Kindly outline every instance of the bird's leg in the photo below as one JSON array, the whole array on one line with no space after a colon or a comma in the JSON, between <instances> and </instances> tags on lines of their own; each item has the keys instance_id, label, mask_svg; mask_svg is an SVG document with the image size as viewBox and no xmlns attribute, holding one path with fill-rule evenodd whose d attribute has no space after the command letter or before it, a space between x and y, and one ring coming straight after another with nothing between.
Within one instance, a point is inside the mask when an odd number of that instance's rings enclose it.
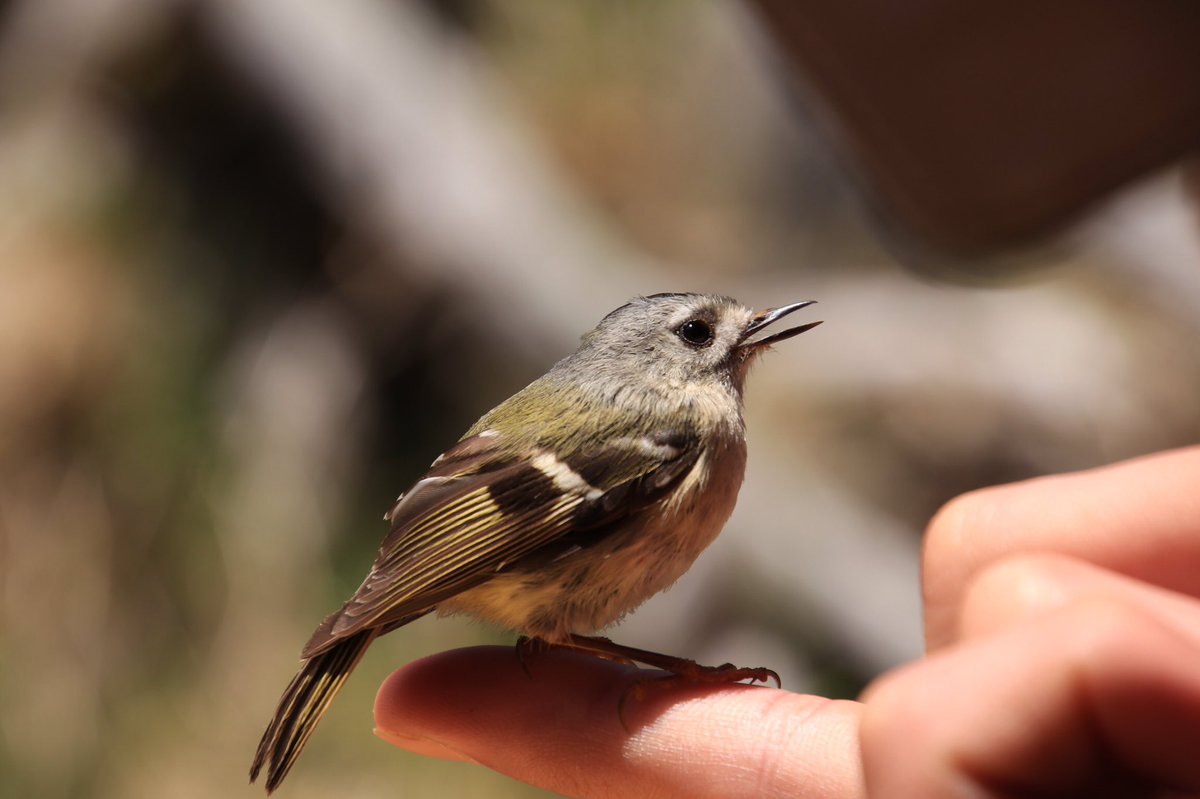
<instances>
[{"instance_id":1,"label":"bird's leg","mask_svg":"<svg viewBox=\"0 0 1200 799\"><path fill-rule=\"evenodd\" d=\"M536 652L554 648L580 652L629 665L642 663L668 672L665 676L645 677L637 679L623 692L618 704L618 717L624 727L628 729L623 710L630 696L641 702L651 693L657 693L677 686L732 683L748 680L765 683L772 679L781 688L781 681L776 671L761 667L746 668L727 663L717 666L703 666L691 660L618 644L606 638L569 634L564 641L549 642L542 639L523 636L517 641L517 656L527 673L526 658Z\"/></svg>"},{"instance_id":2,"label":"bird's leg","mask_svg":"<svg viewBox=\"0 0 1200 799\"><path fill-rule=\"evenodd\" d=\"M621 645L603 637L593 637L572 634L567 638L570 648L620 661L643 663L670 673L684 683L728 683L748 680L764 683L772 679L781 688L781 680L775 671L762 667L738 667L730 663L714 666L703 666L691 660Z\"/></svg>"},{"instance_id":3,"label":"bird's leg","mask_svg":"<svg viewBox=\"0 0 1200 799\"><path fill-rule=\"evenodd\" d=\"M599 651L592 647L576 645L573 641L553 642L534 636L521 635L516 642L516 655L523 669L529 674L528 661L533 655L553 649L582 652L593 656L597 656L626 665L636 665L635 660L623 655ZM587 640L593 640L582 636L571 636Z\"/></svg>"},{"instance_id":4,"label":"bird's leg","mask_svg":"<svg viewBox=\"0 0 1200 799\"><path fill-rule=\"evenodd\" d=\"M537 653L555 649L581 652L627 665L645 664L662 670L686 682L703 683L728 683L748 680L764 683L772 679L781 688L781 681L776 671L763 667L738 667L730 663L713 666L703 666L692 660L618 644L605 637L568 634L563 641L552 641L532 636L520 636L516 643L516 655L524 667L529 657Z\"/></svg>"}]
</instances>

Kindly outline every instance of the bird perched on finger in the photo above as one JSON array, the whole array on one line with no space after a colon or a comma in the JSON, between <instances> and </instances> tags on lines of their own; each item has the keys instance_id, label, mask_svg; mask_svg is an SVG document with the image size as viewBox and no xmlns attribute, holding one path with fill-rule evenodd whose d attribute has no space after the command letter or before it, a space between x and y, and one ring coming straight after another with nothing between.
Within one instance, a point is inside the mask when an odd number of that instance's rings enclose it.
<instances>
[{"instance_id":1,"label":"bird perched on finger","mask_svg":"<svg viewBox=\"0 0 1200 799\"><path fill-rule=\"evenodd\" d=\"M265 766L268 793L280 785L339 689L373 640L435 610L443 614L464 613L547 644L655 665L688 679L726 680L765 679L769 669L705 668L690 661L621 646L593 635L677 580L721 530L734 508L746 461L742 390L750 364L771 345L817 326L818 321L759 336L781 318L813 303L806 301L757 312L727 297L687 292L638 297L608 314L582 340L579 349L477 421L384 515L391 527L364 582L343 607L323 620L301 652L302 666L285 691L257 749L249 777L254 781Z\"/></svg>"}]
</instances>

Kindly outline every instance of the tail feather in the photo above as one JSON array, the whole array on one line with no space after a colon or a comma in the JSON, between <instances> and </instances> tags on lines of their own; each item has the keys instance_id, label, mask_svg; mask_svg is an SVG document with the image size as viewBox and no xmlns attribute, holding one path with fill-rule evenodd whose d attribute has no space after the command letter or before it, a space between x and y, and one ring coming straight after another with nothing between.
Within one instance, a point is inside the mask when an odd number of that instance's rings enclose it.
<instances>
[{"instance_id":1,"label":"tail feather","mask_svg":"<svg viewBox=\"0 0 1200 799\"><path fill-rule=\"evenodd\" d=\"M282 695L274 716L264 733L258 746L250 772L250 782L256 781L262 769L266 765L267 774L265 786L268 793L273 792L287 775L321 718L373 639L379 634L379 629L367 629L344 640L305 661Z\"/></svg>"}]
</instances>

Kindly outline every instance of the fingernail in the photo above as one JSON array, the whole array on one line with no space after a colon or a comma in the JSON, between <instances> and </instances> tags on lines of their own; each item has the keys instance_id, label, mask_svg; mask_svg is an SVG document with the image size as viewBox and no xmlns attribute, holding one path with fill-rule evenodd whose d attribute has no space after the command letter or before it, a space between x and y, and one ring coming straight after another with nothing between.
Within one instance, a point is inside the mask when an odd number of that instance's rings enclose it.
<instances>
[{"instance_id":1,"label":"fingernail","mask_svg":"<svg viewBox=\"0 0 1200 799\"><path fill-rule=\"evenodd\" d=\"M430 757L453 761L478 764L477 760L463 752L428 737L410 736L377 727L372 732L380 739L392 745L404 750Z\"/></svg>"}]
</instances>

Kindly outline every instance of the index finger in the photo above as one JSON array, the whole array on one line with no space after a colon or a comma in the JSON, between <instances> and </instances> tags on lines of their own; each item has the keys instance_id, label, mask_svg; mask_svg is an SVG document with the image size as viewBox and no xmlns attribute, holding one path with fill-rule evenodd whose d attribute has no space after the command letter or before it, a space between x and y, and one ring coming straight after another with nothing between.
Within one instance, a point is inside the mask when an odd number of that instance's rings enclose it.
<instances>
[{"instance_id":1,"label":"index finger","mask_svg":"<svg viewBox=\"0 0 1200 799\"><path fill-rule=\"evenodd\" d=\"M522 781L571 796L710 797L744 796L858 799L863 796L857 733L860 705L753 686L708 686L673 689L626 702L621 719L617 705L629 685L654 673L625 667L590 656L553 650L533 656L526 673L510 648L482 647L441 653L406 666L391 675L381 689L376 702L376 722L380 736L398 746L424 754L474 761Z\"/></svg>"}]
</instances>

